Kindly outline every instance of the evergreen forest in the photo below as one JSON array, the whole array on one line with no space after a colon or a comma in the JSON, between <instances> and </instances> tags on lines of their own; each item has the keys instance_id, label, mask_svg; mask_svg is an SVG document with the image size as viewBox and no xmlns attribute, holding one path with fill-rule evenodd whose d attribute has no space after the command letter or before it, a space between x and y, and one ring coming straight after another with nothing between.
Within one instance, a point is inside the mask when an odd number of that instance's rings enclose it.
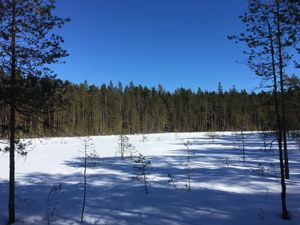
<instances>
[{"instance_id":1,"label":"evergreen forest","mask_svg":"<svg viewBox=\"0 0 300 225\"><path fill-rule=\"evenodd\" d=\"M20 137L53 136L104 135L125 133L129 134L142 133L173 132L215 131L260 130L272 130L276 129L274 110L274 104L272 100L272 92L248 92L244 90L238 91L234 86L225 92L220 84L218 86L218 91L203 91L199 88L197 92L184 88L179 88L173 92L167 91L160 85L151 88L131 83L123 87L121 83L115 85L111 82L100 86L90 85L86 82L79 84L74 84L68 81L54 80L47 77L37 78L33 81L28 82L29 77L25 83L24 92L20 91L19 95L20 101L24 106L17 117L20 123L18 131ZM299 110L300 94L299 81L295 76L289 80L286 94L287 104L287 126L289 130L295 130L300 128L300 117ZM2 135L7 135L6 131L8 120L6 110L0 111ZM29 116L32 108L28 99L35 103L34 107L38 113L38 118ZM5 83L3 78L2 86L5 91ZM31 89L26 85L35 85ZM40 108L36 107L40 104Z\"/></svg>"}]
</instances>

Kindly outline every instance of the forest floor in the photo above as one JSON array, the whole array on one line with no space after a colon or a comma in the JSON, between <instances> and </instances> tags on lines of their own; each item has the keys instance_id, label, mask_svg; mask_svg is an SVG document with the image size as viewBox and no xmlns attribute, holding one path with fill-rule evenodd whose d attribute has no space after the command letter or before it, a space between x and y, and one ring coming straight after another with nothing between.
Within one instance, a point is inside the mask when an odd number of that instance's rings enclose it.
<instances>
[{"instance_id":1,"label":"forest floor","mask_svg":"<svg viewBox=\"0 0 300 225\"><path fill-rule=\"evenodd\" d=\"M279 164L278 159L278 153L274 142L273 149L264 149L262 135L258 133L245 133L245 163L243 159L241 137L239 133L224 132L217 133L215 137L206 133L169 133L138 135L128 135L130 143L136 147L132 160L126 152L126 158L121 160L118 151L118 136L103 136L91 137L94 146L89 148L90 153L94 149L97 153L88 159L87 180L87 198L83 224L120 225L256 225L262 224L279 225L300 225L300 152L294 140L289 140L290 171L291 179L287 181L287 207L293 219L287 221L281 220ZM57 138L31 139L27 157L18 156L16 160L16 208L18 224L33 224L37 225L48 224L68 225L80 223L80 216L83 194L83 159L82 138ZM0 153L0 225L5 225L7 221L8 175L8 154ZM150 193L146 194L142 176L138 173L137 151L152 163L146 166L147 186ZM188 151L186 142L190 143ZM268 142L273 138L269 137Z\"/></svg>"}]
</instances>

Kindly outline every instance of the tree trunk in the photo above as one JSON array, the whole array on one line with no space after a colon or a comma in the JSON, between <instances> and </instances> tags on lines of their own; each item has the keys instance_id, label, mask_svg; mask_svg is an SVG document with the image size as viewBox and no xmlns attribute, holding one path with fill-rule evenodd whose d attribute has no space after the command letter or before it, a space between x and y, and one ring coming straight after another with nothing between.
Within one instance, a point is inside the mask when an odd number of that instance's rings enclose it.
<instances>
[{"instance_id":1,"label":"tree trunk","mask_svg":"<svg viewBox=\"0 0 300 225\"><path fill-rule=\"evenodd\" d=\"M281 99L280 97L281 103L281 117L282 133L283 137L284 153L284 163L285 175L285 179L289 179L289 163L288 156L287 139L285 110L284 92L284 88L283 71L283 63L282 52L281 33L282 33L281 28L280 22L279 7L279 0L276 0L277 12L277 36L278 44L279 64L280 84Z\"/></svg>"},{"instance_id":2,"label":"tree trunk","mask_svg":"<svg viewBox=\"0 0 300 225\"><path fill-rule=\"evenodd\" d=\"M9 157L9 204L8 202L9 213L8 224L13 224L15 221L15 149L16 115L16 98L15 94L16 84L16 45L15 41L16 31L16 4L15 0L12 3L12 22L11 27L12 25L11 38L11 64L10 87L9 101L10 105L10 125L9 123L10 131L10 136L9 140L10 144Z\"/></svg>"},{"instance_id":3,"label":"tree trunk","mask_svg":"<svg viewBox=\"0 0 300 225\"><path fill-rule=\"evenodd\" d=\"M282 216L283 219L289 219L289 217L286 205L286 188L284 172L283 158L282 145L282 130L281 119L279 109L278 97L277 82L276 72L275 63L275 54L272 36L272 32L270 24L268 23L270 47L271 48L272 64L273 84L273 93L275 104L275 110L277 122L277 137L279 152L280 169L281 179L281 187L282 191L281 196Z\"/></svg>"},{"instance_id":4,"label":"tree trunk","mask_svg":"<svg viewBox=\"0 0 300 225\"><path fill-rule=\"evenodd\" d=\"M85 207L86 203L86 196L87 182L87 178L86 174L87 168L87 151L88 145L87 147L88 143L86 138L84 145L85 145L84 148L84 155L85 153L84 160L84 182L83 197L83 201L81 213L81 218L80 222L83 223Z\"/></svg>"}]
</instances>

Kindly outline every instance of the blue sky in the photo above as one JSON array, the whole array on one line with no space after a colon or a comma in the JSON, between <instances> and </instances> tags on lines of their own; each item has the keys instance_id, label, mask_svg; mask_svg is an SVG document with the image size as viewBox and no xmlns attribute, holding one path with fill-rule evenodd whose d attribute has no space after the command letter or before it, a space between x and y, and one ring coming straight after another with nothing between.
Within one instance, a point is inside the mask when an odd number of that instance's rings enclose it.
<instances>
[{"instance_id":1,"label":"blue sky","mask_svg":"<svg viewBox=\"0 0 300 225\"><path fill-rule=\"evenodd\" d=\"M97 0L57 0L57 8L55 13L60 16L71 18L71 22L65 25L59 32L65 39L64 47L69 51L70 55L66 60L66 64L53 65L53 69L61 79L67 79L76 83L86 80L90 83L96 84L107 83L111 80L115 83L119 81L126 84L132 81L136 84L142 84L150 87L161 84L168 90L172 91L179 87L191 88L196 91L198 87L204 90L216 90L219 80L226 90L234 85L239 89L253 90L258 85L259 81L246 66L235 62L244 60L242 45L237 45L227 39L227 35L238 33L243 30L243 25L237 17L246 10L247 0Z\"/></svg>"}]
</instances>

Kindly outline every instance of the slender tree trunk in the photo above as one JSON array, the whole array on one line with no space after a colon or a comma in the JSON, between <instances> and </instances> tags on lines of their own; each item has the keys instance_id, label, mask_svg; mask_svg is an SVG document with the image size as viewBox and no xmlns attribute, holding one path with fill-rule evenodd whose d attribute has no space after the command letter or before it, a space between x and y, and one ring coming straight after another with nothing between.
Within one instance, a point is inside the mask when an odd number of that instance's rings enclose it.
<instances>
[{"instance_id":1,"label":"slender tree trunk","mask_svg":"<svg viewBox=\"0 0 300 225\"><path fill-rule=\"evenodd\" d=\"M87 182L87 178L86 174L87 168L87 143L86 141L84 148L85 148L84 152L85 150L84 165L84 184L83 197L83 201L81 213L81 218L80 222L82 223L83 221L85 208L86 202L86 196Z\"/></svg>"},{"instance_id":2,"label":"slender tree trunk","mask_svg":"<svg viewBox=\"0 0 300 225\"><path fill-rule=\"evenodd\" d=\"M287 138L286 126L285 107L284 92L283 63L282 53L281 32L280 18L279 11L279 0L276 0L277 12L277 36L278 44L279 64L280 84L281 99L280 97L281 103L281 117L282 115L281 121L283 138L284 152L284 161L285 175L285 179L289 179L289 162L288 157Z\"/></svg>"},{"instance_id":3,"label":"slender tree trunk","mask_svg":"<svg viewBox=\"0 0 300 225\"><path fill-rule=\"evenodd\" d=\"M15 136L16 128L15 130L16 124L16 98L15 94L16 84L16 45L15 41L16 31L16 4L15 0L12 0L12 16L11 47L11 64L10 87L10 93L9 97L10 107L10 136L9 141L10 141L9 164L9 204L8 202L9 213L8 224L13 224L15 221Z\"/></svg>"},{"instance_id":4,"label":"slender tree trunk","mask_svg":"<svg viewBox=\"0 0 300 225\"><path fill-rule=\"evenodd\" d=\"M277 124L277 137L279 152L280 169L281 179L281 187L282 191L281 196L282 216L283 219L287 219L291 218L289 217L286 205L286 188L284 172L283 156L282 145L282 127L281 123L282 123L280 114L279 109L278 97L277 82L276 72L275 63L275 55L273 41L272 36L272 32L270 24L268 23L270 47L271 47L272 63L273 84L273 93L275 104L275 109Z\"/></svg>"},{"instance_id":5,"label":"slender tree trunk","mask_svg":"<svg viewBox=\"0 0 300 225\"><path fill-rule=\"evenodd\" d=\"M282 139L283 134L282 129L282 124L280 112L279 108L278 93L277 84L276 65L275 56L274 45L272 28L268 19L268 15L266 15L260 1L258 0L257 1L257 2L260 6L265 17L268 28L268 36L270 43L271 59L272 64L273 86L273 95L275 104L275 108L277 127L277 136L279 155L280 166L281 184L281 188L282 190L281 195L282 217L284 219L290 219L287 209L286 204L286 192L285 173L283 160ZM274 0L277 2L277 10L279 13L279 5L278 0ZM278 22L279 20L279 16L278 18ZM279 30L280 32L280 28L279 26Z\"/></svg>"},{"instance_id":6,"label":"slender tree trunk","mask_svg":"<svg viewBox=\"0 0 300 225\"><path fill-rule=\"evenodd\" d=\"M123 142L122 135L119 137L121 138L120 143L121 141L120 145L120 148L121 160L123 160Z\"/></svg>"},{"instance_id":7,"label":"slender tree trunk","mask_svg":"<svg viewBox=\"0 0 300 225\"><path fill-rule=\"evenodd\" d=\"M241 134L242 140L242 144L243 158L243 162L246 162L245 147L245 145L244 132L242 128Z\"/></svg>"},{"instance_id":8,"label":"slender tree trunk","mask_svg":"<svg viewBox=\"0 0 300 225\"><path fill-rule=\"evenodd\" d=\"M107 92L105 93L104 106L104 125L105 123L104 129L104 133L107 134L109 129L107 128L109 128L108 124L108 120L107 105Z\"/></svg>"},{"instance_id":9,"label":"slender tree trunk","mask_svg":"<svg viewBox=\"0 0 300 225\"><path fill-rule=\"evenodd\" d=\"M148 193L147 183L147 179L145 171L143 174L144 179L144 183L145 193L148 194L149 192Z\"/></svg>"}]
</instances>

